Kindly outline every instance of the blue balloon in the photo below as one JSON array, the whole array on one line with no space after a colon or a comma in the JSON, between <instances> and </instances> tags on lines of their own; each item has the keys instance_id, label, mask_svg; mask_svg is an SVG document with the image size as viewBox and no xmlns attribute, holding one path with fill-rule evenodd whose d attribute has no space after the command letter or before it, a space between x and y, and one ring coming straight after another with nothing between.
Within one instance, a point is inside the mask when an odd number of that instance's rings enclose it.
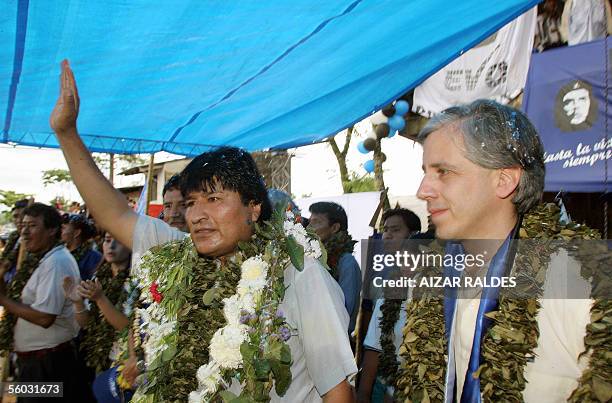
<instances>
[{"instance_id":1,"label":"blue balloon","mask_svg":"<svg viewBox=\"0 0 612 403\"><path fill-rule=\"evenodd\" d=\"M370 152L365 148L364 143L364 141L362 141L358 143L357 147L360 153L364 154L368 154Z\"/></svg>"},{"instance_id":2,"label":"blue balloon","mask_svg":"<svg viewBox=\"0 0 612 403\"><path fill-rule=\"evenodd\" d=\"M395 106L396 114L401 116L406 114L409 110L409 104L407 101L403 100L398 100L395 104Z\"/></svg>"},{"instance_id":3,"label":"blue balloon","mask_svg":"<svg viewBox=\"0 0 612 403\"><path fill-rule=\"evenodd\" d=\"M390 119L389 117L388 123L389 127L393 130L397 130L397 131L401 130L405 127L405 123L404 118L400 115L395 114Z\"/></svg>"},{"instance_id":4,"label":"blue balloon","mask_svg":"<svg viewBox=\"0 0 612 403\"><path fill-rule=\"evenodd\" d=\"M390 129L389 133L387 137L388 138L390 138L394 136L397 132L396 130Z\"/></svg>"},{"instance_id":5,"label":"blue balloon","mask_svg":"<svg viewBox=\"0 0 612 403\"><path fill-rule=\"evenodd\" d=\"M369 173L372 173L374 170L375 165L374 160L368 160L363 164L363 168Z\"/></svg>"}]
</instances>

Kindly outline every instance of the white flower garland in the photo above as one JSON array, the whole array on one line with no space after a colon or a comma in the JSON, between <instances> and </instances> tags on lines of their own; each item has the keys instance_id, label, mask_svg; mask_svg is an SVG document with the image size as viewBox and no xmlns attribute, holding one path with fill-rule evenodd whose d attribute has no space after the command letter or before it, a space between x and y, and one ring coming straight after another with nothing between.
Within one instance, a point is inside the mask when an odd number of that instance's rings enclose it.
<instances>
[{"instance_id":1,"label":"white flower garland","mask_svg":"<svg viewBox=\"0 0 612 403\"><path fill-rule=\"evenodd\" d=\"M199 367L196 374L199 388L189 394L189 403L206 402L221 386L228 387L223 380L221 371L241 368L243 360L240 347L248 337L249 326L241 322L245 313L262 317L266 315L275 315L279 304L266 304L256 311L256 306L267 287L270 286L268 277L269 265L259 254L244 261L241 266L241 275L236 294L223 300L224 306L223 311L227 324L215 332L209 344L209 362ZM176 337L177 317L168 313L160 303L156 304L150 292L141 292L141 299L148 307L138 310L141 318L140 331L147 335L142 345L145 354L144 361L147 368L169 347L168 338ZM311 237L306 230L296 219L293 213L288 210L283 225L285 236L292 237L304 248L304 255L317 259L322 256L322 248L319 240ZM150 271L141 265L134 273L141 290L148 290L152 284L164 285L168 279L164 274L154 279L150 277ZM147 399L138 390L133 398L134 403Z\"/></svg>"},{"instance_id":2,"label":"white flower garland","mask_svg":"<svg viewBox=\"0 0 612 403\"><path fill-rule=\"evenodd\" d=\"M224 299L224 315L227 322L226 326L218 330L214 335L209 346L210 358L209 363L201 366L197 372L199 387L196 391L192 391L189 396L189 403L195 403L206 402L211 395L216 392L223 381L221 373L222 369L236 369L242 365L242 358L240 347L247 338L248 326L241 323L241 317L244 312L262 317L266 314L272 315L276 313L277 306L269 305L256 312L255 306L268 284L268 263L259 255L248 259L241 264L241 278L238 284L237 293L231 297ZM309 236L304 226L299 223L291 211L287 211L283 227L286 237L292 236L304 249L305 255L317 259L322 255L320 241Z\"/></svg>"}]
</instances>

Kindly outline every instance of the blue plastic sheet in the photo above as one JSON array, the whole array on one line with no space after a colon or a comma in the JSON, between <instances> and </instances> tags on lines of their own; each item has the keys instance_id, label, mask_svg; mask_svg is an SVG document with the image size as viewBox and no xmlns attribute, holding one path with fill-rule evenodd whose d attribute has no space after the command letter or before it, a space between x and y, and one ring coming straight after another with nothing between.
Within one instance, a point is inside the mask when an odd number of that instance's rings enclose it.
<instances>
[{"instance_id":1,"label":"blue plastic sheet","mask_svg":"<svg viewBox=\"0 0 612 403\"><path fill-rule=\"evenodd\" d=\"M91 151L123 153L145 153L163 150L184 155L195 155L214 145L235 145L251 150L294 147L320 141L364 118L425 79L461 53L539 2L532 0L479 1L417 0L406 1L354 0L231 1L201 0L154 1L150 0L49 1L5 0L0 17L0 115L4 117L0 141L57 148L56 140L47 121L58 94L59 61L69 58L77 79L81 101L79 130Z\"/></svg>"}]
</instances>

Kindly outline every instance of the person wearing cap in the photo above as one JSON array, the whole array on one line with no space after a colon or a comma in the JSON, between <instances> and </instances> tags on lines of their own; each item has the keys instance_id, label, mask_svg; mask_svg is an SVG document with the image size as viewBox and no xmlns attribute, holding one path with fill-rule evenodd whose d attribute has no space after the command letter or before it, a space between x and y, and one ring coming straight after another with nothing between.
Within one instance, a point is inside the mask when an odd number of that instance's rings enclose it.
<instances>
[{"instance_id":1,"label":"person wearing cap","mask_svg":"<svg viewBox=\"0 0 612 403\"><path fill-rule=\"evenodd\" d=\"M88 241L95 235L95 228L83 215L77 214L67 214L64 215L61 233L61 238L70 252L71 252L77 261L79 268L80 275L82 280L90 280L93 276L98 265L102 259L102 254L92 248L92 243Z\"/></svg>"}]
</instances>

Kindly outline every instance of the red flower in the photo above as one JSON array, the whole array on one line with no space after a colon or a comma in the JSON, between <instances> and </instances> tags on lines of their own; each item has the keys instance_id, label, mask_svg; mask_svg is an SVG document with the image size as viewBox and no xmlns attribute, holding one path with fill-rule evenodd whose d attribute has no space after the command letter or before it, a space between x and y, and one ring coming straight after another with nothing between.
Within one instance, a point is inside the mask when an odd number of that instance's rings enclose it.
<instances>
[{"instance_id":1,"label":"red flower","mask_svg":"<svg viewBox=\"0 0 612 403\"><path fill-rule=\"evenodd\" d=\"M150 292L154 301L157 303L159 303L162 301L163 297L163 296L158 290L158 284L154 282L154 283L151 284L150 288Z\"/></svg>"},{"instance_id":2,"label":"red flower","mask_svg":"<svg viewBox=\"0 0 612 403\"><path fill-rule=\"evenodd\" d=\"M302 218L299 214L295 219L296 223L300 223L302 222Z\"/></svg>"}]
</instances>

